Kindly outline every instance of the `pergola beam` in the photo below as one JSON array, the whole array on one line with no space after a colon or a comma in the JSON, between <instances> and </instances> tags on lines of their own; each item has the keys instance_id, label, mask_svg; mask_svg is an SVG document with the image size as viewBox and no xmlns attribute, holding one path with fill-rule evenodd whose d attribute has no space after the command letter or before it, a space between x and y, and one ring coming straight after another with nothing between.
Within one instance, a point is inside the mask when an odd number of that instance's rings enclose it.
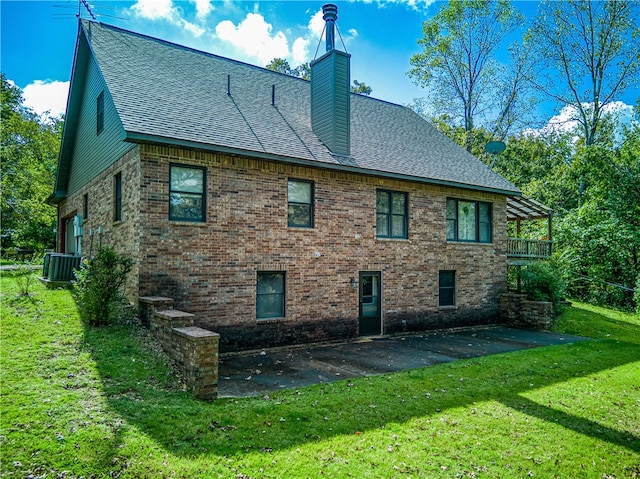
<instances>
[{"instance_id":1,"label":"pergola beam","mask_svg":"<svg viewBox=\"0 0 640 479\"><path fill-rule=\"evenodd\" d=\"M552 209L541 203L531 198L522 196L518 197L507 197L507 218L509 221L522 220L546 219L552 217Z\"/></svg>"}]
</instances>

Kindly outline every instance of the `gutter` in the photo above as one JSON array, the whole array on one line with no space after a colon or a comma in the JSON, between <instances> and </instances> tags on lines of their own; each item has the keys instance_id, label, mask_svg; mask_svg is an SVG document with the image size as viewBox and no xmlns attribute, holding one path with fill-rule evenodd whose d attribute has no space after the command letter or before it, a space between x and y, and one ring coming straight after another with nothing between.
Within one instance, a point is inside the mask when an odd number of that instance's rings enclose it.
<instances>
[{"instance_id":1,"label":"gutter","mask_svg":"<svg viewBox=\"0 0 640 479\"><path fill-rule=\"evenodd\" d=\"M133 132L125 131L124 141L140 144L152 144L213 152L260 159L296 165L358 174L420 183L439 186L444 186L498 194L508 196L522 196L522 192L518 190L510 190L498 188L494 188L453 181L428 178L369 169L337 163L329 163L279 155L251 150L200 143L191 141Z\"/></svg>"}]
</instances>

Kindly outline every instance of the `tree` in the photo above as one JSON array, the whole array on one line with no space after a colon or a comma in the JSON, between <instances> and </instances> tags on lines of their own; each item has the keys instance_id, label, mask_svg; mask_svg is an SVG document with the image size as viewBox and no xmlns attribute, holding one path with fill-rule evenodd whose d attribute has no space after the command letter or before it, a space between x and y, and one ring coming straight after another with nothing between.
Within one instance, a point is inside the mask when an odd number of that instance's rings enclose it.
<instances>
[{"instance_id":1,"label":"tree","mask_svg":"<svg viewBox=\"0 0 640 479\"><path fill-rule=\"evenodd\" d=\"M367 85L363 82L360 82L356 80L353 80L353 84L351 88L351 92L353 93L365 95L369 96L372 92L372 88Z\"/></svg>"},{"instance_id":2,"label":"tree","mask_svg":"<svg viewBox=\"0 0 640 479\"><path fill-rule=\"evenodd\" d=\"M287 60L282 58L274 58L266 67L267 69L278 72L284 74L308 80L310 79L310 68L309 63L304 63L295 68L291 68Z\"/></svg>"},{"instance_id":3,"label":"tree","mask_svg":"<svg viewBox=\"0 0 640 479\"><path fill-rule=\"evenodd\" d=\"M567 0L560 2L546 0L542 4L535 22L526 36L527 42L532 47L534 56L542 61L541 73L531 80L541 92L565 106L571 107L575 112L574 119L580 124L586 146L594 144L607 106L629 87L637 84L640 71L640 19L637 3L618 0L597 1L589 0Z\"/></svg>"},{"instance_id":4,"label":"tree","mask_svg":"<svg viewBox=\"0 0 640 479\"><path fill-rule=\"evenodd\" d=\"M410 58L412 68L408 73L420 87L431 88L432 106L434 110L460 123L466 132L471 132L480 118L487 121L485 126L500 133L504 138L514 118L513 110L517 107L517 101L527 84L526 80L531 71L525 62L529 57L519 49L513 48L515 66L509 75L496 59L497 52L507 36L523 25L524 17L513 8L508 0L499 0L495 2L488 0L450 0L435 16L423 23L423 37L417 41L424 50ZM492 115L493 122L486 120Z\"/></svg>"},{"instance_id":5,"label":"tree","mask_svg":"<svg viewBox=\"0 0 640 479\"><path fill-rule=\"evenodd\" d=\"M268 69L274 71L306 80L310 80L311 71L309 63L304 63L294 68L292 68L286 59L280 58L275 58L265 67ZM353 80L353 85L350 92L365 95L370 95L372 91L372 88L368 86L363 82L362 83L356 80Z\"/></svg>"},{"instance_id":6,"label":"tree","mask_svg":"<svg viewBox=\"0 0 640 479\"><path fill-rule=\"evenodd\" d=\"M577 192L575 188L575 176L571 168L574 152L571 134L552 131L544 132L522 132L510 135L507 139L507 149L497 157L494 170L499 173L521 189L524 194L535 199L552 208L556 217L563 215L578 206Z\"/></svg>"},{"instance_id":7,"label":"tree","mask_svg":"<svg viewBox=\"0 0 640 479\"><path fill-rule=\"evenodd\" d=\"M31 247L41 251L54 245L55 239L56 209L44 203L52 191L54 181L63 122L54 119L42 120L32 111L24 106L21 91L1 74L2 126L0 141L1 170L0 175L2 227L4 233L8 233L23 246Z\"/></svg>"}]
</instances>

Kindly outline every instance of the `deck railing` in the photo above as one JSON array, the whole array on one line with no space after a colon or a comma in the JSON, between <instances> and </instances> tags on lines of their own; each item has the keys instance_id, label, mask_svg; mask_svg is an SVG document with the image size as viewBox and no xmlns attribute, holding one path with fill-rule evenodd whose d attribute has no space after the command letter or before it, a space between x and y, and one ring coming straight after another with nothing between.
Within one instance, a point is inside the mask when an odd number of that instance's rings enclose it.
<instances>
[{"instance_id":1,"label":"deck railing","mask_svg":"<svg viewBox=\"0 0 640 479\"><path fill-rule=\"evenodd\" d=\"M536 240L517 238L508 238L507 251L507 255L510 257L536 259L545 259L550 257L552 252L552 247L553 241L547 240Z\"/></svg>"}]
</instances>

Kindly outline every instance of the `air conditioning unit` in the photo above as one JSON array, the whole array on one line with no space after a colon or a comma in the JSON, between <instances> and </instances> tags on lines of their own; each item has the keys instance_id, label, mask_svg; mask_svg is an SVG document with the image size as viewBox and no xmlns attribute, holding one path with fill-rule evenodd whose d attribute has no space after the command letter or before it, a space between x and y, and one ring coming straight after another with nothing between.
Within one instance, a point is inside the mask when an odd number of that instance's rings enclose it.
<instances>
[{"instance_id":1,"label":"air conditioning unit","mask_svg":"<svg viewBox=\"0 0 640 479\"><path fill-rule=\"evenodd\" d=\"M74 277L73 270L79 268L81 263L81 257L79 256L56 253L46 253L44 261L43 276L50 281L71 281Z\"/></svg>"}]
</instances>

